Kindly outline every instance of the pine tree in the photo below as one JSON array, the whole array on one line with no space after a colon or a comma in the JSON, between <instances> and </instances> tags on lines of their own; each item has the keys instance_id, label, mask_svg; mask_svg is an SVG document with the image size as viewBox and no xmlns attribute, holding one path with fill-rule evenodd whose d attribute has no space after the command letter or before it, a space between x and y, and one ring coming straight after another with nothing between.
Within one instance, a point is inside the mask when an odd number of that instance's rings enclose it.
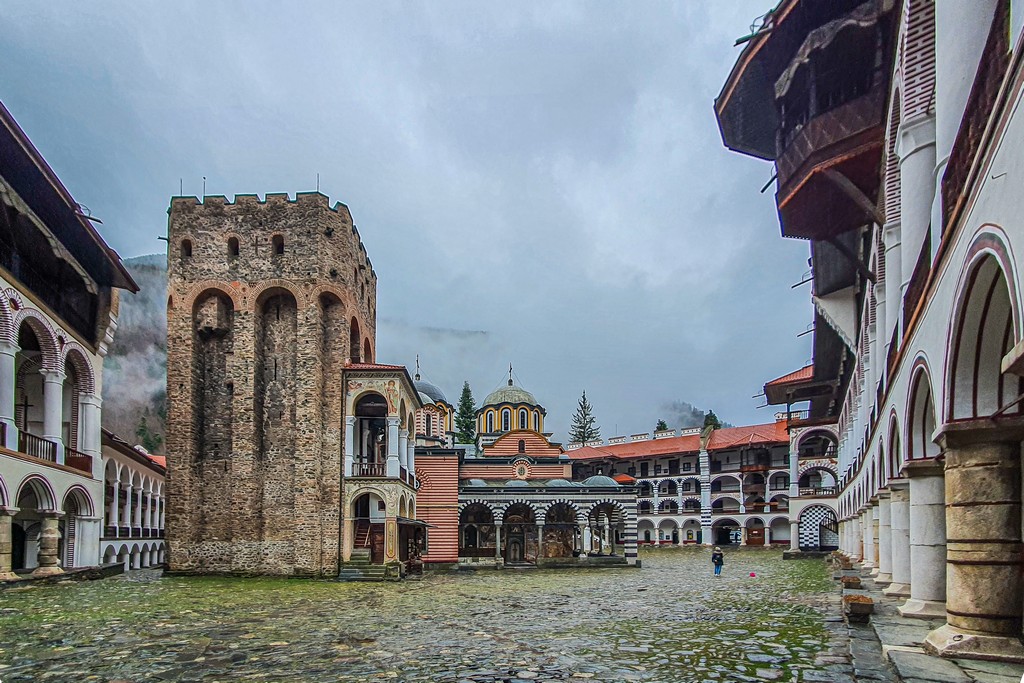
<instances>
[{"instance_id":1,"label":"pine tree","mask_svg":"<svg viewBox=\"0 0 1024 683\"><path fill-rule=\"evenodd\" d=\"M468 381L465 381L460 398L458 403L455 421L456 433L456 438L459 443L469 444L475 442L475 417L476 407Z\"/></svg>"},{"instance_id":2,"label":"pine tree","mask_svg":"<svg viewBox=\"0 0 1024 683\"><path fill-rule=\"evenodd\" d=\"M709 410L704 418L704 429L710 426L716 429L722 429L722 423L712 410Z\"/></svg>"},{"instance_id":3,"label":"pine tree","mask_svg":"<svg viewBox=\"0 0 1024 683\"><path fill-rule=\"evenodd\" d=\"M600 439L600 430L596 425L596 419L592 413L592 407L587 398L584 390L576 411L574 412L570 429L569 441L572 443L584 443L591 441Z\"/></svg>"},{"instance_id":4,"label":"pine tree","mask_svg":"<svg viewBox=\"0 0 1024 683\"><path fill-rule=\"evenodd\" d=\"M668 429L668 425L663 419L659 419L656 424L655 431L664 431Z\"/></svg>"}]
</instances>

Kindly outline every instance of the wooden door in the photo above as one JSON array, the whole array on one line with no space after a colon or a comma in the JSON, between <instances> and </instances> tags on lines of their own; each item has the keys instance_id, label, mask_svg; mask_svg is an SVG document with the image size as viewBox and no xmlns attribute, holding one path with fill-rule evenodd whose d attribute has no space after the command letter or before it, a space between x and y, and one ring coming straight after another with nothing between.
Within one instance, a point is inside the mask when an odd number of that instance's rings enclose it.
<instances>
[{"instance_id":1,"label":"wooden door","mask_svg":"<svg viewBox=\"0 0 1024 683\"><path fill-rule=\"evenodd\" d=\"M371 528L370 538L371 564L383 564L384 560L384 530L383 525L375 524Z\"/></svg>"}]
</instances>

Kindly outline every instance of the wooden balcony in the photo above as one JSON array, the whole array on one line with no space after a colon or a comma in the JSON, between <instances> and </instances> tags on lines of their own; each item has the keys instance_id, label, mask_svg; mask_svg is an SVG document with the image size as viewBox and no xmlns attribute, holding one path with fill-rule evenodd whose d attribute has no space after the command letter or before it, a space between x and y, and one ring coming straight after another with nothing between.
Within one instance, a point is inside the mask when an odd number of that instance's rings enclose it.
<instances>
[{"instance_id":1,"label":"wooden balcony","mask_svg":"<svg viewBox=\"0 0 1024 683\"><path fill-rule=\"evenodd\" d=\"M353 464L352 477L357 478L362 477L371 478L383 478L387 476L386 467L386 463L363 463L357 462Z\"/></svg>"},{"instance_id":2,"label":"wooden balcony","mask_svg":"<svg viewBox=\"0 0 1024 683\"><path fill-rule=\"evenodd\" d=\"M52 441L43 438L23 430L19 432L18 445L18 451L35 458L52 463L57 463L57 444Z\"/></svg>"},{"instance_id":3,"label":"wooden balcony","mask_svg":"<svg viewBox=\"0 0 1024 683\"><path fill-rule=\"evenodd\" d=\"M92 474L92 456L70 448L65 448L65 464L70 467L90 475Z\"/></svg>"},{"instance_id":4,"label":"wooden balcony","mask_svg":"<svg viewBox=\"0 0 1024 683\"><path fill-rule=\"evenodd\" d=\"M839 487L832 486L834 487L799 487L799 495L802 497L836 497L839 493Z\"/></svg>"}]
</instances>

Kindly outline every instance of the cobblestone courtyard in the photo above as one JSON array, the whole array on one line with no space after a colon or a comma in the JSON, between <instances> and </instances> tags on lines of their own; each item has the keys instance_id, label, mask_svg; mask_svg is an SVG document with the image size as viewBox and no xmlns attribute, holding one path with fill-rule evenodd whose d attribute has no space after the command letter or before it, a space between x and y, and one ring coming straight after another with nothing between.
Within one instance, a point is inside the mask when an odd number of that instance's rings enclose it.
<instances>
[{"instance_id":1,"label":"cobblestone courtyard","mask_svg":"<svg viewBox=\"0 0 1024 683\"><path fill-rule=\"evenodd\" d=\"M431 576L422 581L397 584L347 584L294 580L159 577L146 572L98 582L21 588L0 593L0 679L5 683L28 681L353 681L376 680L469 682L578 680L609 681L850 681L846 627L837 621L837 596L822 561L782 561L780 552L752 550L729 552L724 574L716 580L704 549L674 549L644 553L642 570L461 572Z\"/></svg>"}]
</instances>

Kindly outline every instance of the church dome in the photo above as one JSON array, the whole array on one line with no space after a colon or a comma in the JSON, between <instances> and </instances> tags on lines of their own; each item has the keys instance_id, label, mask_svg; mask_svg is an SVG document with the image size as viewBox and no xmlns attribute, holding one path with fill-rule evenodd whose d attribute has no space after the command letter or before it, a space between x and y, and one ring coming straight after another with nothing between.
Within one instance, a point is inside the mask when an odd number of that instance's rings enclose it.
<instances>
[{"instance_id":1,"label":"church dome","mask_svg":"<svg viewBox=\"0 0 1024 683\"><path fill-rule=\"evenodd\" d=\"M610 477L601 475L596 475L583 480L582 486L601 487L619 487L618 483Z\"/></svg>"},{"instance_id":2,"label":"church dome","mask_svg":"<svg viewBox=\"0 0 1024 683\"><path fill-rule=\"evenodd\" d=\"M418 379L419 375L418 374L415 382L414 380L414 385L418 393L426 395L430 399L430 403L439 402L449 403L441 390L435 385L424 380Z\"/></svg>"},{"instance_id":3,"label":"church dome","mask_svg":"<svg viewBox=\"0 0 1024 683\"><path fill-rule=\"evenodd\" d=\"M500 404L504 403L513 404L519 404L538 405L534 396L529 392L521 388L514 385L510 380L507 386L501 387L488 395L483 402L483 406Z\"/></svg>"},{"instance_id":4,"label":"church dome","mask_svg":"<svg viewBox=\"0 0 1024 683\"><path fill-rule=\"evenodd\" d=\"M578 485L574 483L563 479L552 479L547 482L547 487L573 487Z\"/></svg>"}]
</instances>

